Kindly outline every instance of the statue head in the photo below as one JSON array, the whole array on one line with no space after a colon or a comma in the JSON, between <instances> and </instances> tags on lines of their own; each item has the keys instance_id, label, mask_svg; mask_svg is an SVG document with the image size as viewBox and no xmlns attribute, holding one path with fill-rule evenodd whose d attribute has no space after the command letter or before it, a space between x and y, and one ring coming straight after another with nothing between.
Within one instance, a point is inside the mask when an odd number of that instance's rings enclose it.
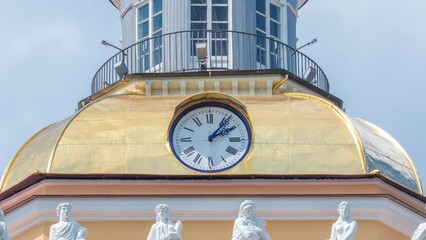
<instances>
[{"instance_id":1,"label":"statue head","mask_svg":"<svg viewBox=\"0 0 426 240\"><path fill-rule=\"evenodd\" d=\"M156 221L159 222L167 223L171 223L171 218L168 212L169 208L166 204L160 204L155 207L156 217Z\"/></svg>"},{"instance_id":2,"label":"statue head","mask_svg":"<svg viewBox=\"0 0 426 240\"><path fill-rule=\"evenodd\" d=\"M59 216L60 221L68 221L69 219L69 214L71 210L71 205L68 203L60 203L57 207L57 216Z\"/></svg>"},{"instance_id":3,"label":"statue head","mask_svg":"<svg viewBox=\"0 0 426 240\"><path fill-rule=\"evenodd\" d=\"M351 210L350 205L347 201L343 201L338 205L337 212L339 213L340 217L345 218L349 217L350 213Z\"/></svg>"},{"instance_id":4,"label":"statue head","mask_svg":"<svg viewBox=\"0 0 426 240\"><path fill-rule=\"evenodd\" d=\"M253 201L251 200L246 200L241 203L238 217L248 218L255 217L255 205Z\"/></svg>"}]
</instances>

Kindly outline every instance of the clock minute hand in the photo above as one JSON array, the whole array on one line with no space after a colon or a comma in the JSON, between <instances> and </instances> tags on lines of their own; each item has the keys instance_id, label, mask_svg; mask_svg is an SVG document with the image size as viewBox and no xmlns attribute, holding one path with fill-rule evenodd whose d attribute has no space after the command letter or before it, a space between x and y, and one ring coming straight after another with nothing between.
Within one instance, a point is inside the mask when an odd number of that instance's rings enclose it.
<instances>
[{"instance_id":1,"label":"clock minute hand","mask_svg":"<svg viewBox=\"0 0 426 240\"><path fill-rule=\"evenodd\" d=\"M229 121L232 115L227 118L225 116L219 124L219 127L211 134L208 136L208 139L210 142L215 138L220 135L223 135L221 130L229 124Z\"/></svg>"},{"instance_id":2,"label":"clock minute hand","mask_svg":"<svg viewBox=\"0 0 426 240\"><path fill-rule=\"evenodd\" d=\"M226 127L229 123L229 121L232 116L232 115L227 118L225 116L221 121L219 125L219 129L222 127Z\"/></svg>"}]
</instances>

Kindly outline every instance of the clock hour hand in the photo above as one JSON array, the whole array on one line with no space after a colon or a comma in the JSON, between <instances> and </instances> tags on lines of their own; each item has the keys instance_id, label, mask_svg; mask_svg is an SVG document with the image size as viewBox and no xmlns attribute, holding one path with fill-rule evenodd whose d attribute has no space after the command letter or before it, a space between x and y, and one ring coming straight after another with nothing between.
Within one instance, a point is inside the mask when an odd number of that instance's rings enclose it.
<instances>
[{"instance_id":1,"label":"clock hour hand","mask_svg":"<svg viewBox=\"0 0 426 240\"><path fill-rule=\"evenodd\" d=\"M222 136L229 135L227 134L236 128L236 126L232 126L234 127L227 128L223 128L217 129L220 131L215 132L213 136L213 134L209 136L209 140L210 142L215 138L220 135Z\"/></svg>"},{"instance_id":2,"label":"clock hour hand","mask_svg":"<svg viewBox=\"0 0 426 240\"><path fill-rule=\"evenodd\" d=\"M221 135L220 131L224 128L220 127L218 129L213 132L213 133L208 136L208 139L210 142L215 138L220 135Z\"/></svg>"},{"instance_id":3,"label":"clock hour hand","mask_svg":"<svg viewBox=\"0 0 426 240\"><path fill-rule=\"evenodd\" d=\"M236 128L236 126L231 126L233 127L223 129L221 136L222 134L222 136L226 135L230 132Z\"/></svg>"},{"instance_id":4,"label":"clock hour hand","mask_svg":"<svg viewBox=\"0 0 426 240\"><path fill-rule=\"evenodd\" d=\"M219 126L213 133L208 136L208 139L210 142L215 138L220 135L224 135L221 133L225 126L226 127L229 123L229 121L232 115L226 118L225 116L219 124Z\"/></svg>"}]
</instances>

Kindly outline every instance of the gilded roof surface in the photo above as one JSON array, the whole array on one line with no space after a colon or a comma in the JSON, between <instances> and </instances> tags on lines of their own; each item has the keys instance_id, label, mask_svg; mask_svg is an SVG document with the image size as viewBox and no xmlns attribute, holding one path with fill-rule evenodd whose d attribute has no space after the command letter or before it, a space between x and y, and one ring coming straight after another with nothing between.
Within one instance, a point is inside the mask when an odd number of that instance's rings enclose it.
<instances>
[{"instance_id":1,"label":"gilded roof surface","mask_svg":"<svg viewBox=\"0 0 426 240\"><path fill-rule=\"evenodd\" d=\"M253 127L253 149L250 155L239 165L227 171L214 175L239 174L362 174L378 169L384 175L417 192L422 192L414 167L408 156L395 140L379 128L362 120L351 118L332 104L320 98L305 94L288 93L274 96L237 96L240 101L245 104ZM107 96L90 104L69 118L46 127L29 139L11 161L3 177L2 190L10 188L30 175L35 171L57 173L77 173L81 174L102 173L174 175L186 175L191 176L204 174L188 169L177 161L169 148L167 141L168 128L176 106L183 100L185 96L149 96L124 94Z\"/></svg>"}]
</instances>

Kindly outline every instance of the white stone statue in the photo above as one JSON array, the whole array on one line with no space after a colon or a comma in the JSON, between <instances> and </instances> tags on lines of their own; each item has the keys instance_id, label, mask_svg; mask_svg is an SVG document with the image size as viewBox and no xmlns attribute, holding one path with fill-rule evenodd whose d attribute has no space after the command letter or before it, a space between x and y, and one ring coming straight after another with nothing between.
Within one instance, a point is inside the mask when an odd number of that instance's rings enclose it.
<instances>
[{"instance_id":1,"label":"white stone statue","mask_svg":"<svg viewBox=\"0 0 426 240\"><path fill-rule=\"evenodd\" d=\"M357 224L350 216L350 205L348 202L344 201L339 204L337 211L340 215L336 222L333 224L331 234L330 240L354 240L357 229Z\"/></svg>"},{"instance_id":2,"label":"white stone statue","mask_svg":"<svg viewBox=\"0 0 426 240\"><path fill-rule=\"evenodd\" d=\"M1 208L0 209L0 240L9 240L8 232L7 229L7 225L6 221L5 216Z\"/></svg>"},{"instance_id":3,"label":"white stone statue","mask_svg":"<svg viewBox=\"0 0 426 240\"><path fill-rule=\"evenodd\" d=\"M253 201L249 200L246 200L241 203L238 216L234 223L233 232L233 236L232 240L269 240L271 239L265 228L267 222L257 217L255 211L255 205Z\"/></svg>"},{"instance_id":4,"label":"white stone statue","mask_svg":"<svg viewBox=\"0 0 426 240\"><path fill-rule=\"evenodd\" d=\"M412 236L411 240L426 240L426 222L424 223L419 224L419 225Z\"/></svg>"},{"instance_id":5,"label":"white stone statue","mask_svg":"<svg viewBox=\"0 0 426 240\"><path fill-rule=\"evenodd\" d=\"M68 203L60 203L57 207L57 215L59 218L59 222L51 226L50 231L49 240L85 240L88 234L87 229L83 227L76 221L70 219L69 216L71 209L71 205Z\"/></svg>"},{"instance_id":6,"label":"white stone statue","mask_svg":"<svg viewBox=\"0 0 426 240\"><path fill-rule=\"evenodd\" d=\"M152 225L151 229L147 238L147 240L182 240L181 232L183 225L181 221L179 220L174 224L168 211L169 209L166 204L160 204L155 207L156 217L156 223Z\"/></svg>"}]
</instances>

